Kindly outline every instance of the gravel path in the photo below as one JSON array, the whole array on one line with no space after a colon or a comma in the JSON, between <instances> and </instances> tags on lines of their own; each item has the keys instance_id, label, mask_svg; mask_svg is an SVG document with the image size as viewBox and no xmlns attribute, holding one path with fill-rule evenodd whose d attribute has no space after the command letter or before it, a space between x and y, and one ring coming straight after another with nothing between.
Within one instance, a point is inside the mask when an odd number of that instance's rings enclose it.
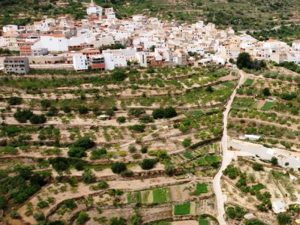
<instances>
[{"instance_id":1,"label":"gravel path","mask_svg":"<svg viewBox=\"0 0 300 225\"><path fill-rule=\"evenodd\" d=\"M221 147L223 152L222 159L222 164L218 172L214 178L213 181L213 189L216 197L217 207L218 220L220 225L226 225L226 222L224 218L225 211L224 204L225 200L221 187L221 179L223 172L230 163L235 155L234 152L228 151L228 139L227 130L228 116L234 99L238 88L242 85L245 80L245 75L243 71L239 71L240 77L238 84L231 95L226 107L225 111L223 113L223 134L221 142Z\"/></svg>"}]
</instances>

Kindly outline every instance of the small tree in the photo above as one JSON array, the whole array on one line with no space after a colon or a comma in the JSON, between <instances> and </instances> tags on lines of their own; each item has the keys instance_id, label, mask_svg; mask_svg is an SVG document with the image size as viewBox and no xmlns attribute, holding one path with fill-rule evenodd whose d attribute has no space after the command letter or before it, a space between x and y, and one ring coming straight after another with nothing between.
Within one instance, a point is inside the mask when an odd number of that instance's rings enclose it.
<instances>
[{"instance_id":1,"label":"small tree","mask_svg":"<svg viewBox=\"0 0 300 225\"><path fill-rule=\"evenodd\" d=\"M83 182L87 184L94 183L96 181L96 177L95 176L90 169L86 169L83 174L82 176Z\"/></svg>"},{"instance_id":2,"label":"small tree","mask_svg":"<svg viewBox=\"0 0 300 225\"><path fill-rule=\"evenodd\" d=\"M86 114L90 111L89 110L87 107L83 106L79 106L78 110L79 114Z\"/></svg>"},{"instance_id":3,"label":"small tree","mask_svg":"<svg viewBox=\"0 0 300 225\"><path fill-rule=\"evenodd\" d=\"M8 103L11 105L20 105L22 102L22 98L18 97L11 97L8 99Z\"/></svg>"},{"instance_id":4,"label":"small tree","mask_svg":"<svg viewBox=\"0 0 300 225\"><path fill-rule=\"evenodd\" d=\"M142 169L147 170L149 170L153 168L157 162L157 159L147 159L147 158L143 160L140 165Z\"/></svg>"},{"instance_id":5,"label":"small tree","mask_svg":"<svg viewBox=\"0 0 300 225\"><path fill-rule=\"evenodd\" d=\"M86 157L86 153L84 148L78 147L70 147L69 151L68 152L68 156L71 157L79 158Z\"/></svg>"},{"instance_id":6,"label":"small tree","mask_svg":"<svg viewBox=\"0 0 300 225\"><path fill-rule=\"evenodd\" d=\"M290 216L286 213L279 213L277 216L277 220L279 225L285 225L292 224L292 220Z\"/></svg>"},{"instance_id":7,"label":"small tree","mask_svg":"<svg viewBox=\"0 0 300 225\"><path fill-rule=\"evenodd\" d=\"M127 77L127 76L124 70L122 69L116 69L112 74L111 76L113 81L118 82L124 81Z\"/></svg>"},{"instance_id":8,"label":"small tree","mask_svg":"<svg viewBox=\"0 0 300 225\"><path fill-rule=\"evenodd\" d=\"M51 105L51 101L47 99L43 99L42 101L41 99L41 107L44 109L46 109L50 107Z\"/></svg>"},{"instance_id":9,"label":"small tree","mask_svg":"<svg viewBox=\"0 0 300 225\"><path fill-rule=\"evenodd\" d=\"M127 223L126 219L125 219L121 217L118 218L116 217L112 218L111 217L110 224L111 225L126 225Z\"/></svg>"},{"instance_id":10,"label":"small tree","mask_svg":"<svg viewBox=\"0 0 300 225\"><path fill-rule=\"evenodd\" d=\"M188 147L192 144L192 142L190 138L185 138L182 143L183 147L187 148Z\"/></svg>"},{"instance_id":11,"label":"small tree","mask_svg":"<svg viewBox=\"0 0 300 225\"><path fill-rule=\"evenodd\" d=\"M240 53L237 59L237 67L240 69L246 68L249 69L252 67L252 60L250 54L246 52L241 52L243 53Z\"/></svg>"},{"instance_id":12,"label":"small tree","mask_svg":"<svg viewBox=\"0 0 300 225\"><path fill-rule=\"evenodd\" d=\"M47 118L43 115L34 115L30 118L30 122L33 124L42 124L46 122L47 120Z\"/></svg>"},{"instance_id":13,"label":"small tree","mask_svg":"<svg viewBox=\"0 0 300 225\"><path fill-rule=\"evenodd\" d=\"M172 107L167 107L164 111L164 117L167 118L172 118L177 116L177 114L176 110Z\"/></svg>"},{"instance_id":14,"label":"small tree","mask_svg":"<svg viewBox=\"0 0 300 225\"><path fill-rule=\"evenodd\" d=\"M272 157L271 160L271 164L274 166L278 166L278 159L276 157Z\"/></svg>"},{"instance_id":15,"label":"small tree","mask_svg":"<svg viewBox=\"0 0 300 225\"><path fill-rule=\"evenodd\" d=\"M86 212L82 211L78 214L78 216L76 220L76 224L78 225L82 225L86 223L90 218L88 214Z\"/></svg>"},{"instance_id":16,"label":"small tree","mask_svg":"<svg viewBox=\"0 0 300 225\"><path fill-rule=\"evenodd\" d=\"M14 117L18 122L22 123L26 123L33 115L32 111L28 110L24 109L26 110L16 110L18 111L14 113Z\"/></svg>"},{"instance_id":17,"label":"small tree","mask_svg":"<svg viewBox=\"0 0 300 225\"><path fill-rule=\"evenodd\" d=\"M118 116L117 121L120 125L121 124L126 122L126 118L123 116L119 117Z\"/></svg>"},{"instance_id":18,"label":"small tree","mask_svg":"<svg viewBox=\"0 0 300 225\"><path fill-rule=\"evenodd\" d=\"M255 171L263 171L264 170L263 165L258 163L254 163L252 167Z\"/></svg>"},{"instance_id":19,"label":"small tree","mask_svg":"<svg viewBox=\"0 0 300 225\"><path fill-rule=\"evenodd\" d=\"M265 97L267 97L271 96L271 93L269 88L264 88L262 92Z\"/></svg>"},{"instance_id":20,"label":"small tree","mask_svg":"<svg viewBox=\"0 0 300 225\"><path fill-rule=\"evenodd\" d=\"M153 118L156 119L160 119L164 118L165 112L164 114L164 109L162 108L157 108L159 109L155 109L152 113Z\"/></svg>"},{"instance_id":21,"label":"small tree","mask_svg":"<svg viewBox=\"0 0 300 225\"><path fill-rule=\"evenodd\" d=\"M122 172L127 170L127 167L125 163L121 162L114 162L111 167L111 168L113 172L114 173L118 174L122 173Z\"/></svg>"},{"instance_id":22,"label":"small tree","mask_svg":"<svg viewBox=\"0 0 300 225\"><path fill-rule=\"evenodd\" d=\"M87 149L91 148L95 146L95 142L88 137L82 137L78 139L73 145L74 147L78 147L82 148Z\"/></svg>"}]
</instances>

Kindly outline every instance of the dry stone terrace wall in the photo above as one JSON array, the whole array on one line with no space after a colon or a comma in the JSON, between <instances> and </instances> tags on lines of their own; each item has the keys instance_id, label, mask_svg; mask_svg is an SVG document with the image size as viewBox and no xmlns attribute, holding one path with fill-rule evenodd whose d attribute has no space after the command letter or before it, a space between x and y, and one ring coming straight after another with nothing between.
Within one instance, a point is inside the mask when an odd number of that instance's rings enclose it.
<instances>
[{"instance_id":1,"label":"dry stone terrace wall","mask_svg":"<svg viewBox=\"0 0 300 225\"><path fill-rule=\"evenodd\" d=\"M214 205L215 199L210 187L210 180L217 170L220 162L220 151L216 148L222 128L222 112L232 89L235 87L238 76L221 67L210 66L206 68L155 68L153 73L143 70L132 71L128 70L121 72L126 78L122 81L106 80L104 76L113 76L108 73L98 76L65 76L55 75L43 77L43 75L7 78L1 77L0 92L2 96L0 133L5 142L0 148L0 158L4 168L19 162L21 170L25 170L24 166L29 164L31 173L38 174L49 172L50 179L36 192L29 195L16 209L24 223L34 224L40 220L65 220L66 224L76 224L81 211L85 210L91 217L87 224L92 224L95 217L107 216L108 222L110 218L118 216L119 207L129 210L128 220L136 213L141 215L143 224L153 219L185 220L190 218L197 219L201 212L216 216ZM142 193L151 194L147 201L140 204L127 203L126 197L127 193ZM175 205L182 204L182 201L190 202L192 207L186 215L173 217ZM127 169L124 174L114 174L110 168L115 162L126 163ZM66 209L63 201L67 199L74 200L79 206L73 209ZM110 185L106 190L94 190L90 188L104 181ZM32 120L33 115L45 115L46 122L35 124ZM143 169L142 162L156 159L152 169ZM84 147L79 141L83 136L93 142L93 146ZM6 180L12 179L17 175L15 167L10 167ZM16 206L13 199L9 199L10 206L5 212L5 217L10 218L10 209ZM204 202L200 211L195 211L197 201ZM19 193L23 189L22 184L17 184L15 192ZM168 197L167 190L172 191L174 199ZM89 207L84 207L85 201L89 201ZM30 115L24 122L22 117ZM188 189L179 188L186 184ZM128 182L128 187L124 186L123 182ZM158 213L161 208L166 213ZM59 213L68 212L64 216ZM159 115L159 110L164 113ZM106 117L102 121L101 116ZM104 203L99 205L99 201Z\"/></svg>"}]
</instances>

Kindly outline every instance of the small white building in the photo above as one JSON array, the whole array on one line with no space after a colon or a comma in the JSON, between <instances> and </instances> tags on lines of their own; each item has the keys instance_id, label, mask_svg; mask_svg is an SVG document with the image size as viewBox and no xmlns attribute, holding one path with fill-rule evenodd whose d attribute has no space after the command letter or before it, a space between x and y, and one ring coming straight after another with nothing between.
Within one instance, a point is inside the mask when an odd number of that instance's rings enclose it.
<instances>
[{"instance_id":1,"label":"small white building","mask_svg":"<svg viewBox=\"0 0 300 225\"><path fill-rule=\"evenodd\" d=\"M93 15L102 16L103 10L103 8L99 6L96 5L93 1L94 0L92 0L89 6L86 11L87 11L87 15Z\"/></svg>"},{"instance_id":2,"label":"small white building","mask_svg":"<svg viewBox=\"0 0 300 225\"><path fill-rule=\"evenodd\" d=\"M272 201L272 209L276 214L281 213L286 211L286 205L284 201L279 199L280 200L276 200Z\"/></svg>"},{"instance_id":3,"label":"small white building","mask_svg":"<svg viewBox=\"0 0 300 225\"><path fill-rule=\"evenodd\" d=\"M73 55L73 65L75 70L78 71L87 70L88 68L88 61L86 56L82 54L77 54Z\"/></svg>"}]
</instances>

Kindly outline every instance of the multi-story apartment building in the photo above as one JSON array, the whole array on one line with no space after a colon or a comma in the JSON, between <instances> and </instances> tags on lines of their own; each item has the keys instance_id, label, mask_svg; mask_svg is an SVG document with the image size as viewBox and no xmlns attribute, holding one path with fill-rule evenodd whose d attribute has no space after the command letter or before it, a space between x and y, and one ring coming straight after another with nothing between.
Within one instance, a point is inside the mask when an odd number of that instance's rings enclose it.
<instances>
[{"instance_id":1,"label":"multi-story apartment building","mask_svg":"<svg viewBox=\"0 0 300 225\"><path fill-rule=\"evenodd\" d=\"M5 73L14 74L26 74L30 71L29 62L28 58L24 57L6 57L4 61L4 71Z\"/></svg>"}]
</instances>

